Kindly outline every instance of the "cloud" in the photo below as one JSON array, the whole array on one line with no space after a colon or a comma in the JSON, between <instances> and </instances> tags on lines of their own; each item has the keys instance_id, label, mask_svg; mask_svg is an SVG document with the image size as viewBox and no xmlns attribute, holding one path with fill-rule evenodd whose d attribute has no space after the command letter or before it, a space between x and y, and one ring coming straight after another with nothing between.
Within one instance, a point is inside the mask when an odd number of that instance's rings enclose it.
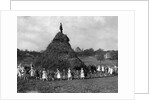
<instances>
[{"instance_id":1,"label":"cloud","mask_svg":"<svg viewBox=\"0 0 150 100\"><path fill-rule=\"evenodd\" d=\"M105 50L116 49L114 50L118 49L118 17L116 16L50 16L52 17L46 16L43 17L39 16L18 16L17 21L17 47L21 49L36 50L38 51L46 49L47 45L51 42L54 37L59 30L59 25L61 21L63 24L64 33L70 38L70 43L72 47L72 48L76 48L78 46L81 48L85 49L90 48L94 48L95 50L101 48Z\"/></svg>"}]
</instances>

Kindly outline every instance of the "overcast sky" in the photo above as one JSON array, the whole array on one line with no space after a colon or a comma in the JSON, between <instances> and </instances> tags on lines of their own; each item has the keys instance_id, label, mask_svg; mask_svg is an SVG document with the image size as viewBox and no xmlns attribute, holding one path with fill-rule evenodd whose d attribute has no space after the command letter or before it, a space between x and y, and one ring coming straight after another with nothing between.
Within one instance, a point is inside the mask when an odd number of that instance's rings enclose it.
<instances>
[{"instance_id":1,"label":"overcast sky","mask_svg":"<svg viewBox=\"0 0 150 100\"><path fill-rule=\"evenodd\" d=\"M61 21L63 25L63 32L69 37L71 46L74 50L78 45L81 49L94 48L92 49L96 50L100 48L106 50L118 50L118 17L116 16L56 16L50 16L52 17L47 16L43 17L39 16L18 16L17 19L17 48L24 50L26 49L29 50L33 50L38 51L45 50L48 45L59 31L59 26Z\"/></svg>"}]
</instances>

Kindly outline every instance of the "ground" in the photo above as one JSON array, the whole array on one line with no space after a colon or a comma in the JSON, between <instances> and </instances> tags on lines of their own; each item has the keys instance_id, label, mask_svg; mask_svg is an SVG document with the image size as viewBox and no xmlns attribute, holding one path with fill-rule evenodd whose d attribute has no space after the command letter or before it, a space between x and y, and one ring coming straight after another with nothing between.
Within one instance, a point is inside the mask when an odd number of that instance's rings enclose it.
<instances>
[{"instance_id":1,"label":"ground","mask_svg":"<svg viewBox=\"0 0 150 100\"><path fill-rule=\"evenodd\" d=\"M18 80L17 85L17 92L20 93L32 92L49 93L118 93L118 76L114 76L112 77L108 77L98 78L88 79L80 80L82 79L76 80L62 80L50 81L34 80Z\"/></svg>"}]
</instances>

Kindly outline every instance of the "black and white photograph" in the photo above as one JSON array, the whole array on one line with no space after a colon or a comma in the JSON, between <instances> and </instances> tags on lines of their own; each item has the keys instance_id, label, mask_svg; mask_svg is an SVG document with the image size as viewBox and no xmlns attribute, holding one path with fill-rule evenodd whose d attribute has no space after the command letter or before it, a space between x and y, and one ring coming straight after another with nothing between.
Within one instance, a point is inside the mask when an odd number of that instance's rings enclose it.
<instances>
[{"instance_id":1,"label":"black and white photograph","mask_svg":"<svg viewBox=\"0 0 150 100\"><path fill-rule=\"evenodd\" d=\"M118 61L118 16L17 16L17 67L17 93L118 93L118 66L119 68Z\"/></svg>"}]
</instances>

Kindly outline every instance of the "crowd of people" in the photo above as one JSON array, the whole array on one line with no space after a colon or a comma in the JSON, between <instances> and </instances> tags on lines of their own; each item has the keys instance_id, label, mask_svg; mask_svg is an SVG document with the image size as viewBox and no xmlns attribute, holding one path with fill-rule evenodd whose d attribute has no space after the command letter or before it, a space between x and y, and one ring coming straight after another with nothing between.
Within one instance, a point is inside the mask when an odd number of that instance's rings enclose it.
<instances>
[{"instance_id":1,"label":"crowd of people","mask_svg":"<svg viewBox=\"0 0 150 100\"><path fill-rule=\"evenodd\" d=\"M30 63L30 67L25 67L20 63L17 68L17 77L18 79L22 79L26 80L31 79L44 80L42 81L47 80L47 81L52 80L65 80L82 79L89 78L102 77L118 75L118 67L115 65L111 66L98 65L99 66L89 65L88 67L89 69L88 70L83 68L81 68L77 70L69 69L71 68L61 70L57 68L54 72L54 70L49 70L44 68L40 70L36 69L35 68L32 63L31 65Z\"/></svg>"}]
</instances>

